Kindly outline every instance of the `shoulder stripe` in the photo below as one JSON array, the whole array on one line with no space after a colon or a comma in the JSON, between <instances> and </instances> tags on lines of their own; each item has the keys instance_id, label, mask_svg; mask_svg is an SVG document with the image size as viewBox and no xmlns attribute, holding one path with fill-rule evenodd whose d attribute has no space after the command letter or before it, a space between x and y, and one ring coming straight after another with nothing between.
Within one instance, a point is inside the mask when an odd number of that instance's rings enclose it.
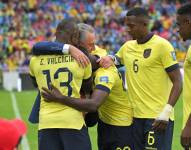
<instances>
[{"instance_id":1,"label":"shoulder stripe","mask_svg":"<svg viewBox=\"0 0 191 150\"><path fill-rule=\"evenodd\" d=\"M106 92L109 93L110 93L110 89L107 87L103 85L98 84L98 86L97 84L95 88Z\"/></svg>"},{"instance_id":2,"label":"shoulder stripe","mask_svg":"<svg viewBox=\"0 0 191 150\"><path fill-rule=\"evenodd\" d=\"M170 72L177 69L178 67L179 69L179 64L177 63L169 67L165 68L166 72Z\"/></svg>"}]
</instances>

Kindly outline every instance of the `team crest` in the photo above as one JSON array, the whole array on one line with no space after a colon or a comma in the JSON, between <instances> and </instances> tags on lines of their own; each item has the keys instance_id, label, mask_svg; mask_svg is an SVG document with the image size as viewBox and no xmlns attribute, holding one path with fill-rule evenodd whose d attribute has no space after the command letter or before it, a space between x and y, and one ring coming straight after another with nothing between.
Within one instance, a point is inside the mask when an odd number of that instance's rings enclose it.
<instances>
[{"instance_id":1,"label":"team crest","mask_svg":"<svg viewBox=\"0 0 191 150\"><path fill-rule=\"evenodd\" d=\"M151 49L145 49L143 54L144 58L148 58L149 57L151 53Z\"/></svg>"}]
</instances>

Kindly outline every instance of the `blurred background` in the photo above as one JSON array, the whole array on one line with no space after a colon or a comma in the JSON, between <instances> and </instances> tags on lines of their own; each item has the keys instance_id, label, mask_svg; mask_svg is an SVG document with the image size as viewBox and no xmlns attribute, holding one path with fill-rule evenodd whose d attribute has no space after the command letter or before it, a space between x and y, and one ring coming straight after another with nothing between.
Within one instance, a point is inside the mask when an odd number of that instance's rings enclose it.
<instances>
[{"instance_id":1,"label":"blurred background","mask_svg":"<svg viewBox=\"0 0 191 150\"><path fill-rule=\"evenodd\" d=\"M65 18L75 17L81 22L87 23L91 25L95 28L97 35L97 45L106 49L111 54L117 52L122 44L130 38L125 30L123 19L128 9L134 6L142 6L148 9L152 20L149 28L155 33L169 40L175 49L178 61L182 64L190 41L184 42L179 37L176 27L176 11L180 6L182 4L190 0L0 0L0 81L0 87L10 91L15 90L19 91L33 89L28 77L28 67L31 54L31 49L34 44L39 41L50 41L54 40L55 29L59 21ZM21 112L21 116L26 120L36 95L36 91L29 91L19 93L15 92L16 98ZM9 92L2 90L0 92L1 101L0 99L0 116L10 118L14 116L11 104L15 100L10 98ZM172 150L180 150L179 137L178 131L181 129L181 111L182 103L180 102L177 107L178 107L177 111L178 125L175 127L177 132L175 133L176 139L174 143L173 141L174 149ZM36 147L37 139L36 135L29 135L29 142L32 147ZM37 127L29 125L30 127L29 133L33 134L36 133ZM92 132L94 143L96 139L95 134L96 134L96 130L92 129L91 134ZM27 104L24 99L29 99Z\"/></svg>"}]
</instances>

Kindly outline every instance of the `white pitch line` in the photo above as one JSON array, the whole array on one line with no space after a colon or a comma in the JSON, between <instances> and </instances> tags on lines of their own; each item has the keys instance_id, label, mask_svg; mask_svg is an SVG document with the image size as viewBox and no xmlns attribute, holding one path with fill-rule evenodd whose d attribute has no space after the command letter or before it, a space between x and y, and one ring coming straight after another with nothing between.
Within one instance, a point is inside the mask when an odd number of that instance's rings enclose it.
<instances>
[{"instance_id":1,"label":"white pitch line","mask_svg":"<svg viewBox=\"0 0 191 150\"><path fill-rule=\"evenodd\" d=\"M16 118L22 119L17 105L17 101L14 93L12 92L10 92L12 101L13 108ZM27 135L24 135L21 142L22 150L30 150L29 143L28 145L28 140L26 136Z\"/></svg>"}]
</instances>

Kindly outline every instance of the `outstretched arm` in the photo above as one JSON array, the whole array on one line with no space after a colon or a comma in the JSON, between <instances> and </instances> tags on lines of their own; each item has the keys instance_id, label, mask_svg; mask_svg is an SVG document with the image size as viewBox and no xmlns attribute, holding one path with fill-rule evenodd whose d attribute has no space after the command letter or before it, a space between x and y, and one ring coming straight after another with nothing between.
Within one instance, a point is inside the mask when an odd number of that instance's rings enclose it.
<instances>
[{"instance_id":1,"label":"outstretched arm","mask_svg":"<svg viewBox=\"0 0 191 150\"><path fill-rule=\"evenodd\" d=\"M61 42L56 42L42 41L44 42L39 42L34 45L32 49L32 54L35 55L52 55L54 54L63 55L63 52L68 52L69 50L69 46L71 45L60 43Z\"/></svg>"},{"instance_id":2,"label":"outstretched arm","mask_svg":"<svg viewBox=\"0 0 191 150\"><path fill-rule=\"evenodd\" d=\"M85 67L89 64L89 61L88 56L87 56L80 50L76 47L68 44L64 44L59 42L55 42L43 41L44 42L39 42L34 45L32 49L33 56L34 55L56 55L71 54L78 63L80 66Z\"/></svg>"}]
</instances>

